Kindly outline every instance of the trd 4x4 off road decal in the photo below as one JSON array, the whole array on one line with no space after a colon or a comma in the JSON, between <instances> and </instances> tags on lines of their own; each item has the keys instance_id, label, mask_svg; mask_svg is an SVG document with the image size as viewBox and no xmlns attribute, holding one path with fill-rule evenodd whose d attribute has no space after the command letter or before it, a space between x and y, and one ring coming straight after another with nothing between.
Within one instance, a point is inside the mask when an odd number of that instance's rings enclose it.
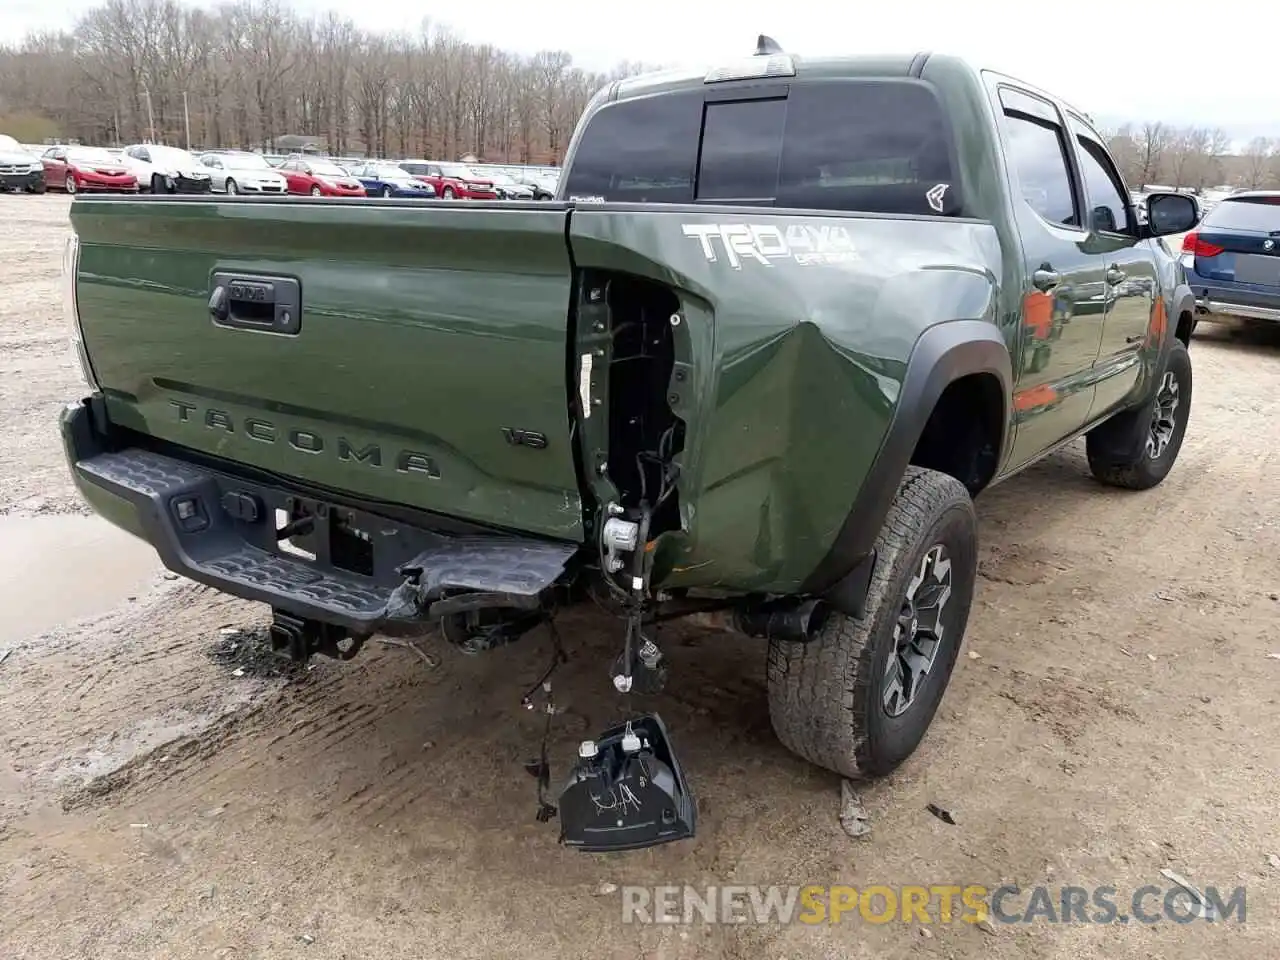
<instances>
[{"instance_id":1,"label":"trd 4x4 off road decal","mask_svg":"<svg viewBox=\"0 0 1280 960\"><path fill-rule=\"evenodd\" d=\"M801 265L827 265L848 262L859 259L859 255L845 227L838 225L791 224L783 227L773 225L743 223L713 224L682 224L682 231L686 237L698 240L708 261L714 263L719 261L718 247L722 247L724 257L733 269L740 270L744 261L752 261L771 267L776 260L789 260Z\"/></svg>"}]
</instances>

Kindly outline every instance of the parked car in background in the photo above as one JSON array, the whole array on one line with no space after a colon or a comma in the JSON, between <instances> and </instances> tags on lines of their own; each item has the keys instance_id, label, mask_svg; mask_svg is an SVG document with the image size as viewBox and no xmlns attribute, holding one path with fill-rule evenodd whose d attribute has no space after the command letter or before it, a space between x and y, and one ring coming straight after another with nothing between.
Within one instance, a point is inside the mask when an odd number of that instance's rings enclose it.
<instances>
[{"instance_id":1,"label":"parked car in background","mask_svg":"<svg viewBox=\"0 0 1280 960\"><path fill-rule=\"evenodd\" d=\"M431 184L419 179L392 162L370 162L356 167L351 171L364 187L368 196L395 197L408 197L422 199L428 199L437 197L435 189Z\"/></svg>"},{"instance_id":2,"label":"parked car in background","mask_svg":"<svg viewBox=\"0 0 1280 960\"><path fill-rule=\"evenodd\" d=\"M233 194L248 193L282 195L288 192L287 178L271 166L262 155L247 151L219 151L204 154L200 157L201 163L210 169L213 192Z\"/></svg>"},{"instance_id":3,"label":"parked car in background","mask_svg":"<svg viewBox=\"0 0 1280 960\"><path fill-rule=\"evenodd\" d=\"M530 188L535 200L550 200L554 198L558 183L558 177L550 176L527 176L516 179Z\"/></svg>"},{"instance_id":4,"label":"parked car in background","mask_svg":"<svg viewBox=\"0 0 1280 960\"><path fill-rule=\"evenodd\" d=\"M154 144L135 144L125 148L121 158L124 165L136 178L139 190L154 193L180 193L189 194L210 193L212 188L211 171L202 165L194 155L180 148Z\"/></svg>"},{"instance_id":5,"label":"parked car in background","mask_svg":"<svg viewBox=\"0 0 1280 960\"><path fill-rule=\"evenodd\" d=\"M47 187L43 164L40 158L26 149L12 137L0 134L0 191L21 190L34 193L43 193Z\"/></svg>"},{"instance_id":6,"label":"parked car in background","mask_svg":"<svg viewBox=\"0 0 1280 960\"><path fill-rule=\"evenodd\" d=\"M498 199L492 181L477 174L464 165L455 163L441 163L424 160L406 160L399 163L400 167L419 179L431 184L439 196L444 199Z\"/></svg>"},{"instance_id":7,"label":"parked car in background","mask_svg":"<svg viewBox=\"0 0 1280 960\"><path fill-rule=\"evenodd\" d=\"M519 182L508 174L496 171L487 175L488 179L492 182L499 199L522 200L531 200L535 199L532 187Z\"/></svg>"},{"instance_id":8,"label":"parked car in background","mask_svg":"<svg viewBox=\"0 0 1280 960\"><path fill-rule=\"evenodd\" d=\"M286 159L277 170L287 179L289 193L305 195L335 197L362 197L367 195L363 185L338 165L323 159L296 156Z\"/></svg>"},{"instance_id":9,"label":"parked car in background","mask_svg":"<svg viewBox=\"0 0 1280 960\"><path fill-rule=\"evenodd\" d=\"M137 193L138 189L137 177L124 165L120 157L102 148L78 146L52 146L45 151L42 160L46 183L50 187L74 194L79 191L104 191Z\"/></svg>"},{"instance_id":10,"label":"parked car in background","mask_svg":"<svg viewBox=\"0 0 1280 960\"><path fill-rule=\"evenodd\" d=\"M1268 321L1280 321L1280 191L1243 191L1225 198L1208 211L1198 227L1183 237L1181 259L1187 282L1195 295L1198 319L1212 319L1225 316Z\"/></svg>"}]
</instances>

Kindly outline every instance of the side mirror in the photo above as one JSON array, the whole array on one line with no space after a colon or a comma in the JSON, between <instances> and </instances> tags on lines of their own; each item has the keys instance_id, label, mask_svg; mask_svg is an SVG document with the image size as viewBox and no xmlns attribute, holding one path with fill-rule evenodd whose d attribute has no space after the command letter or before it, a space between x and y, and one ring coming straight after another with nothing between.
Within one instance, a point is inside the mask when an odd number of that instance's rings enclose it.
<instances>
[{"instance_id":1,"label":"side mirror","mask_svg":"<svg viewBox=\"0 0 1280 960\"><path fill-rule=\"evenodd\" d=\"M1155 237L1185 232L1196 226L1200 219L1199 206L1193 197L1177 193L1154 193L1147 196L1147 223L1149 235Z\"/></svg>"}]
</instances>

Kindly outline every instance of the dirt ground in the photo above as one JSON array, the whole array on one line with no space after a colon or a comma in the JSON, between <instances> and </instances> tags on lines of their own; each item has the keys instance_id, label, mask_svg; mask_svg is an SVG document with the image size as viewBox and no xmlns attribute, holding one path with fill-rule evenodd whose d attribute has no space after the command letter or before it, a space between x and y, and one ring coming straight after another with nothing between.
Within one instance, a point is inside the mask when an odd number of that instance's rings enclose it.
<instances>
[{"instance_id":1,"label":"dirt ground","mask_svg":"<svg viewBox=\"0 0 1280 960\"><path fill-rule=\"evenodd\" d=\"M63 197L0 196L0 656L0 815L0 958L99 958L646 957L835 958L1251 958L1273 955L1279 935L1280 638L1280 333L1201 324L1192 348L1196 380L1192 419L1180 460L1164 485L1144 495L1107 490L1090 479L1080 444L981 497L982 572L964 655L927 742L896 776L861 790L873 833L854 841L838 826L839 779L796 760L778 744L767 721L763 646L687 626L663 634L674 665L669 690L653 702L671 728L701 806L696 839L628 855L588 856L558 847L556 826L536 823L534 784L520 764L536 751L540 720L517 705L549 659L545 635L475 659L428 640L433 667L401 648L373 645L354 661L290 669L260 653L267 610L165 575L148 549L87 516L69 481L54 427L60 405L81 395L60 311L59 258L68 227ZM761 883L1111 885L1124 892L1164 881L1165 867L1203 886L1247 886L1246 923L969 925L871 924L854 915L838 925L624 926L618 885ZM556 676L555 778L563 775L577 739L620 715L605 671L617 641L616 623L585 612L561 624L573 658ZM954 812L954 826L929 813L931 802Z\"/></svg>"}]
</instances>

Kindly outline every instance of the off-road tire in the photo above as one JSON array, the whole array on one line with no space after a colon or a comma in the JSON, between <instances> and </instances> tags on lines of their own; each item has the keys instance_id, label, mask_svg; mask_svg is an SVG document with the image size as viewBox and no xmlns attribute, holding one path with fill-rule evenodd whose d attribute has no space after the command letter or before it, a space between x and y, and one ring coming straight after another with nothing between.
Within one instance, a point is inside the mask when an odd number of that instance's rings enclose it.
<instances>
[{"instance_id":1,"label":"off-road tire","mask_svg":"<svg viewBox=\"0 0 1280 960\"><path fill-rule=\"evenodd\" d=\"M977 569L977 523L972 501L964 485L946 474L909 466L875 542L876 560L862 620L833 611L816 637L808 642L770 640L767 674L771 723L781 743L800 757L849 778L879 777L893 770L915 751L932 721L952 673L959 652L975 588ZM952 564L949 619L930 668L914 701L900 717L891 717L883 704L890 658L896 655L895 629L908 586L931 549L944 544Z\"/></svg>"},{"instance_id":2,"label":"off-road tire","mask_svg":"<svg viewBox=\"0 0 1280 960\"><path fill-rule=\"evenodd\" d=\"M1150 399L1139 407L1118 414L1091 430L1086 438L1086 449L1091 472L1096 479L1106 485L1135 490L1149 489L1161 483L1171 470L1178 456L1189 420L1193 385L1192 366L1188 350L1180 340L1174 340L1165 366L1156 379L1156 387ZM1162 452L1153 458L1147 442L1167 374L1172 374L1177 390L1178 405L1174 411L1172 433Z\"/></svg>"}]
</instances>

